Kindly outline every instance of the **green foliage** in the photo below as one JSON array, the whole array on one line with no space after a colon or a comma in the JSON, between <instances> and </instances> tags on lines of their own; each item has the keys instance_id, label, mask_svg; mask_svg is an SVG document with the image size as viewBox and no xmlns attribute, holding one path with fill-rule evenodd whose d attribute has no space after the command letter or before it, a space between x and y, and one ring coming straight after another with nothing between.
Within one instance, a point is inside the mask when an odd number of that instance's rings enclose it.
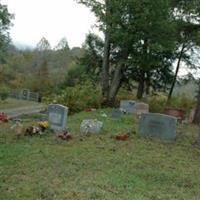
<instances>
[{"instance_id":1,"label":"green foliage","mask_svg":"<svg viewBox=\"0 0 200 200\"><path fill-rule=\"evenodd\" d=\"M71 113L78 112L79 112L89 107L92 108L99 108L101 104L101 93L100 88L94 85L90 82L87 82L83 84L78 84L72 87L67 87L57 95L55 96L51 96L44 99L44 100L48 102L53 102L51 101L65 105L68 107L69 107Z\"/></svg>"},{"instance_id":2,"label":"green foliage","mask_svg":"<svg viewBox=\"0 0 200 200\"><path fill-rule=\"evenodd\" d=\"M155 93L155 94L148 98L147 101L149 105L150 111L150 112L161 113L163 112L166 106L167 100L167 95L160 93Z\"/></svg>"},{"instance_id":3,"label":"green foliage","mask_svg":"<svg viewBox=\"0 0 200 200\"><path fill-rule=\"evenodd\" d=\"M181 108L187 110L192 109L190 108L194 108L195 104L195 100L190 98L187 96L183 94L183 95L178 96L176 97L172 97L168 103L167 106L174 108Z\"/></svg>"},{"instance_id":4,"label":"green foliage","mask_svg":"<svg viewBox=\"0 0 200 200\"><path fill-rule=\"evenodd\" d=\"M9 96L10 91L8 87L4 86L1 86L0 89L0 98L2 101L6 100Z\"/></svg>"},{"instance_id":5,"label":"green foliage","mask_svg":"<svg viewBox=\"0 0 200 200\"><path fill-rule=\"evenodd\" d=\"M195 101L192 99L184 95L176 96L177 97L172 97L170 101L168 103L167 99L167 95L162 93L155 93L155 94L151 96L147 99L147 103L148 103L150 107L150 111L152 112L156 112L160 113L164 112L165 108L169 107L170 108L175 108L182 109L186 111L188 111L195 106Z\"/></svg>"},{"instance_id":6,"label":"green foliage","mask_svg":"<svg viewBox=\"0 0 200 200\"><path fill-rule=\"evenodd\" d=\"M71 64L67 72L67 75L63 84L64 87L69 86L71 87L74 86L80 82L84 77L84 75L86 71L86 67L84 65L80 65L75 63L72 63L72 66Z\"/></svg>"}]
</instances>

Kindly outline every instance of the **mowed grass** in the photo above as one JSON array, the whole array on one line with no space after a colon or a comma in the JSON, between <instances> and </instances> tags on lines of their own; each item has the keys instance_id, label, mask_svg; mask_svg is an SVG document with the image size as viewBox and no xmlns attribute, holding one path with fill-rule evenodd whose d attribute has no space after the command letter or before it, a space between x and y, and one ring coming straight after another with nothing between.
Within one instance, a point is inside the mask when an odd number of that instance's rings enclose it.
<instances>
[{"instance_id":1,"label":"mowed grass","mask_svg":"<svg viewBox=\"0 0 200 200\"><path fill-rule=\"evenodd\" d=\"M102 110L91 113L80 113L69 117L68 123L70 131L74 136L73 140L69 141L62 141L56 138L54 134L50 134L40 137L22 137L17 139L14 133L9 128L12 124L0 124L1 128L0 133L0 199L5 200L113 200L172 200L176 199L183 200L200 200L200 150L195 142L198 134L198 128L187 125L182 125L178 127L178 135L176 143L164 143L158 140L150 140L139 137L137 130L138 122L133 116L127 115L118 121L101 117ZM81 120L87 118L97 118L105 123L102 133L98 135L84 136L80 136L79 132L79 128ZM114 136L128 131L131 135L129 141L116 141ZM103 110L108 114L112 110Z\"/></svg>"},{"instance_id":2,"label":"mowed grass","mask_svg":"<svg viewBox=\"0 0 200 200\"><path fill-rule=\"evenodd\" d=\"M5 101L1 101L0 99L0 109L4 109L15 108L29 106L39 105L39 103L37 102L22 100L15 99L11 98L6 99Z\"/></svg>"}]
</instances>

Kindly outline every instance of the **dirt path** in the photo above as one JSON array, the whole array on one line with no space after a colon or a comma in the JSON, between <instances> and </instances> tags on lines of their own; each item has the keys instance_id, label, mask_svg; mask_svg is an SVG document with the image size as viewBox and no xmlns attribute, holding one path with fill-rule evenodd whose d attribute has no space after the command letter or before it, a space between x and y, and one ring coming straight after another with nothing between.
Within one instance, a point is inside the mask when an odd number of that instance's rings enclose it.
<instances>
[{"instance_id":1,"label":"dirt path","mask_svg":"<svg viewBox=\"0 0 200 200\"><path fill-rule=\"evenodd\" d=\"M4 112L11 118L17 117L24 114L31 114L38 113L45 110L46 108L46 106L44 105L36 105L32 106L28 106L16 108L6 109L0 109L0 112Z\"/></svg>"}]
</instances>

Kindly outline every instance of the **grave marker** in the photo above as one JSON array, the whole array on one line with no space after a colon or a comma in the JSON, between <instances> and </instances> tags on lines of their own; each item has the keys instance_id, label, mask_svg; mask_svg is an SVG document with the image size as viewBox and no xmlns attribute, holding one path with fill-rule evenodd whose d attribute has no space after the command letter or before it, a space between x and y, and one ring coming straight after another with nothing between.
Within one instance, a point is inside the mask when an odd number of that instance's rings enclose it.
<instances>
[{"instance_id":1,"label":"grave marker","mask_svg":"<svg viewBox=\"0 0 200 200\"><path fill-rule=\"evenodd\" d=\"M149 111L149 105L141 102L139 102L135 104L135 111L137 116L141 116L142 113L148 113Z\"/></svg>"},{"instance_id":2,"label":"grave marker","mask_svg":"<svg viewBox=\"0 0 200 200\"><path fill-rule=\"evenodd\" d=\"M66 129L67 113L68 115L68 108L62 105L56 104L50 104L48 107L48 120L51 128L56 131L62 131Z\"/></svg>"},{"instance_id":3,"label":"grave marker","mask_svg":"<svg viewBox=\"0 0 200 200\"><path fill-rule=\"evenodd\" d=\"M116 111L115 109L113 113L112 111L111 117L112 119L117 120L121 119L121 118L123 114L121 110L120 109L116 109Z\"/></svg>"},{"instance_id":4,"label":"grave marker","mask_svg":"<svg viewBox=\"0 0 200 200\"><path fill-rule=\"evenodd\" d=\"M145 137L149 137L158 138L164 140L170 140L172 141L176 139L176 127L177 119L174 117L162 114L156 113L143 113L141 116L141 118L139 124L139 132L141 136Z\"/></svg>"},{"instance_id":5,"label":"grave marker","mask_svg":"<svg viewBox=\"0 0 200 200\"><path fill-rule=\"evenodd\" d=\"M136 102L132 100L121 100L120 103L120 109L124 110L128 113L135 113L135 104Z\"/></svg>"},{"instance_id":6,"label":"grave marker","mask_svg":"<svg viewBox=\"0 0 200 200\"><path fill-rule=\"evenodd\" d=\"M80 132L83 133L91 133L96 134L100 132L102 127L103 127L103 122L99 121L96 119L85 119L87 120L83 120L81 123L80 128Z\"/></svg>"}]
</instances>

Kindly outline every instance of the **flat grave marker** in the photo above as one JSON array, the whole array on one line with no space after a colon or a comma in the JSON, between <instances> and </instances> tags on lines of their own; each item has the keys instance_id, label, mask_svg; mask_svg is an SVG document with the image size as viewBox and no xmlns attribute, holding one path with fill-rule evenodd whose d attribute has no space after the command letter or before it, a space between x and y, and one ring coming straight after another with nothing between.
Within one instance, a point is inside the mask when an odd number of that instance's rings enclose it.
<instances>
[{"instance_id":1,"label":"flat grave marker","mask_svg":"<svg viewBox=\"0 0 200 200\"><path fill-rule=\"evenodd\" d=\"M121 110L119 109L115 109L111 114L111 118L115 120L117 120L121 119L121 118L123 114Z\"/></svg>"},{"instance_id":2,"label":"flat grave marker","mask_svg":"<svg viewBox=\"0 0 200 200\"><path fill-rule=\"evenodd\" d=\"M80 132L83 133L87 134L88 133L96 134L100 132L103 126L103 122L99 121L96 119L86 119L82 121L80 127Z\"/></svg>"}]
</instances>

